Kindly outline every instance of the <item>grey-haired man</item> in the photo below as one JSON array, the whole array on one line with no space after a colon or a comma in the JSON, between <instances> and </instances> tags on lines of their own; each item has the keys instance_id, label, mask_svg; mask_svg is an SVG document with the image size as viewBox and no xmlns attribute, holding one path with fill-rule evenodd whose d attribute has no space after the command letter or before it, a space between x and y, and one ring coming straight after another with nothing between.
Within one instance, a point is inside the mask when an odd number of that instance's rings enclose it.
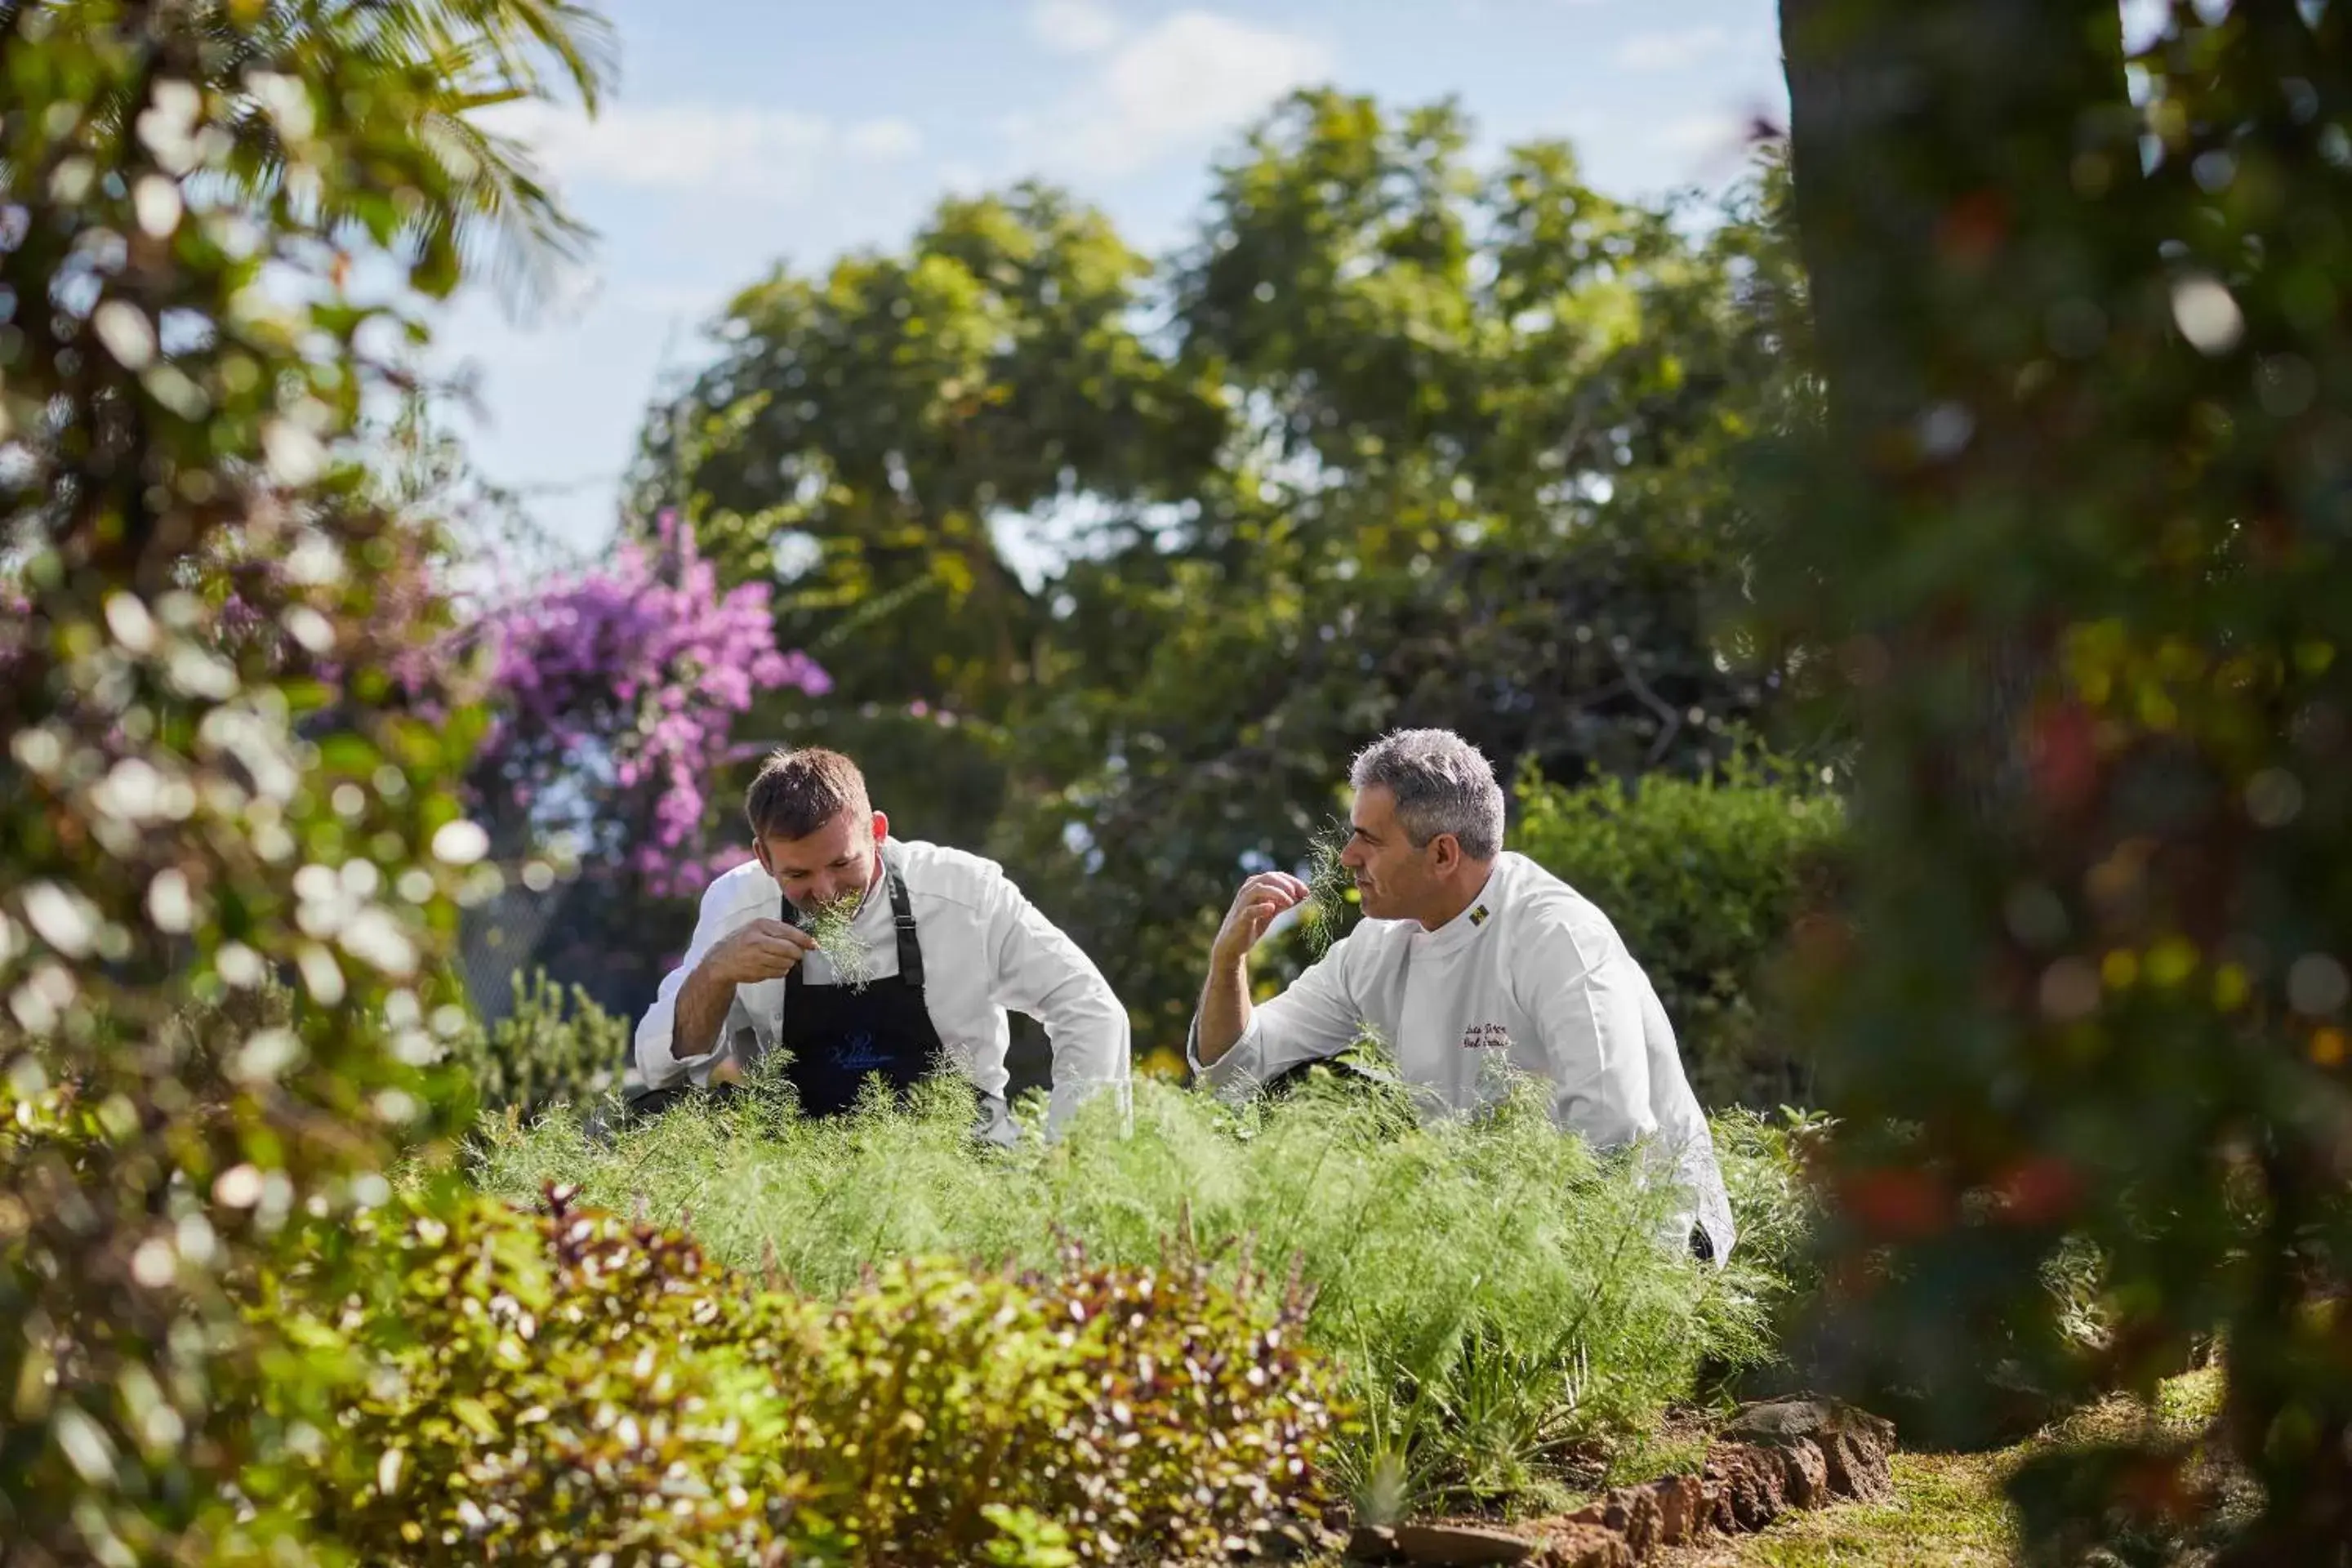
<instances>
[{"instance_id":1,"label":"grey-haired man","mask_svg":"<svg viewBox=\"0 0 2352 1568\"><path fill-rule=\"evenodd\" d=\"M1718 1264L1728 1258L1735 1230L1706 1119L1688 1084L1669 1021L1651 983L1603 911L1525 856L1503 850L1504 797L1487 759L1449 730L1407 730L1388 734L1354 759L1350 838L1340 858L1360 893L1365 921L1279 995L1259 1006L1250 1001L1249 954L1276 918L1309 896L1303 881L1276 871L1244 882L1216 939L1189 1048L1192 1067L1221 1088L1255 1089L1294 1067L1345 1050L1367 1026L1391 1046L1406 1082L1449 1111L1469 1111L1495 1098L1507 1076L1488 1069L1500 1061L1551 1084L1554 1121L1604 1151L1643 1142L1675 1173L1686 1200L1676 1226Z\"/></svg>"}]
</instances>

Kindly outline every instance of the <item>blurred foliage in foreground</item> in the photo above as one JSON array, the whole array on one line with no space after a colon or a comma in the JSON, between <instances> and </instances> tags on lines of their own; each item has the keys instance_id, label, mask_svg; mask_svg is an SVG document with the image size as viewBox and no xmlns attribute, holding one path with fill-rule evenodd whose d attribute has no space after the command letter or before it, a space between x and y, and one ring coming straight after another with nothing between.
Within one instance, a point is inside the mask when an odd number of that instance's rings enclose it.
<instances>
[{"instance_id":1,"label":"blurred foliage in foreground","mask_svg":"<svg viewBox=\"0 0 2352 1568\"><path fill-rule=\"evenodd\" d=\"M1246 1250L1276 1269L1292 1260L1315 1294L1306 1337L1339 1363L1358 1422L1328 1452L1333 1481L1373 1514L1475 1501L1540 1500L1599 1445L1642 1441L1668 1404L1693 1396L1702 1374L1769 1362L1767 1320L1804 1244L1811 1217L1786 1129L1738 1112L1717 1119L1717 1132L1742 1234L1731 1268L1718 1273L1659 1240L1668 1198L1555 1130L1532 1092L1478 1122L1420 1127L1407 1106L1313 1079L1286 1100L1233 1111L1203 1093L1140 1082L1129 1131L1101 1105L1051 1147L1035 1137L1001 1156L976 1160L970 1147L969 1089L936 1082L919 1112L811 1123L793 1116L781 1087L728 1109L687 1105L604 1147L586 1140L575 1117L488 1124L477 1177L489 1192L521 1201L549 1182L578 1183L584 1201L692 1227L714 1258L745 1270L767 1266L816 1296L854 1289L866 1270L901 1257L946 1256L1047 1269L1067 1238L1107 1265L1151 1266L1171 1236L1230 1261ZM1277 1305L1284 1278L1269 1274L1258 1285L1265 1307Z\"/></svg>"},{"instance_id":2,"label":"blurred foliage in foreground","mask_svg":"<svg viewBox=\"0 0 2352 1568\"><path fill-rule=\"evenodd\" d=\"M1793 115L1795 203L1830 409L1820 448L1790 452L1796 486L1759 560L1783 627L1811 641L1862 719L1853 922L1810 943L1822 1008L1822 1084L1843 1132L1832 1150L1834 1344L1864 1385L1923 1393L1939 1436L1980 1436L2001 1422L2003 1389L2149 1391L2213 1336L2227 1342L2222 1436L2265 1498L2227 1561L2341 1563L2352 1537L2352 1091L2346 945L2352 918L2352 7L2336 0L2158 7L2149 40L2127 61L2114 5L2083 0L1783 0ZM2179 1443L2126 1441L2028 1481L2045 1523L2192 1515L2210 1505ZM2038 1279L2072 1232L2096 1245L2107 1331L2086 1354Z\"/></svg>"},{"instance_id":3,"label":"blurred foliage in foreground","mask_svg":"<svg viewBox=\"0 0 2352 1568\"><path fill-rule=\"evenodd\" d=\"M479 726L460 693L404 679L409 657L446 621L415 571L430 536L379 502L350 442L368 405L394 395L414 307L354 305L336 287L353 251L396 259L415 298L446 293L478 259L530 268L578 237L518 162L464 124L467 106L563 82L595 96L603 34L562 0L356 5L339 0L5 2L0 12L0 507L11 587L0 633L0 1542L14 1563L299 1563L312 1559L311 1466L334 1432L340 1364L243 1310L255 1275L391 1193L379 1169L399 1143L431 1134L426 1022L458 1000L433 975L460 868L479 847L448 788ZM242 1018L236 1001L277 974L299 985L290 1022ZM190 1001L226 1001L209 1035L172 1025Z\"/></svg>"}]
</instances>

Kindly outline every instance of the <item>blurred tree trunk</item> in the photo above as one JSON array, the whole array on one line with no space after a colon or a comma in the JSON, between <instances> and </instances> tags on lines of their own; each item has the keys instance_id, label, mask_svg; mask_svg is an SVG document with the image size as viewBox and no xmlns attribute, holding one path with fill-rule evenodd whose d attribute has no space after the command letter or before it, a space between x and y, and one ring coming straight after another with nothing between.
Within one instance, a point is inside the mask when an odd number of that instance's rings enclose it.
<instances>
[{"instance_id":1,"label":"blurred tree trunk","mask_svg":"<svg viewBox=\"0 0 2352 1568\"><path fill-rule=\"evenodd\" d=\"M2049 294L2045 258L2014 237L2046 233L2052 206L2076 208L2138 174L2137 163L2109 150L2130 142L2132 122L2118 7L2096 0L1781 0L1780 11L1790 111L1792 205L1798 247L1810 279L1818 365L1826 382L1830 439L1852 484L1922 500L1948 483L1947 465L2033 465L2049 444L2039 408L1986 373L2018 357L2015 337L1964 342L1953 331L1986 292L2008 292L2019 305ZM1937 656L1958 663L1955 696L1977 708L1971 740L1945 776L1980 821L2019 806L2032 761L2028 713L2048 665L2047 629L2021 621L1992 626L1978 613L1968 645ZM1863 628L1846 660L1864 688L1907 665L1902 644L1942 635L1935 625ZM2039 337L2047 323L2018 309L2010 324ZM2105 221L2086 209L2070 216L2076 224Z\"/></svg>"},{"instance_id":2,"label":"blurred tree trunk","mask_svg":"<svg viewBox=\"0 0 2352 1568\"><path fill-rule=\"evenodd\" d=\"M1782 43L1790 103L1791 217L1805 272L1827 419L1801 505L1844 510L1861 553L1815 552L1805 568L1848 609L1818 624L1853 693L1865 752L1855 812L1892 845L1954 835L2010 847L2031 829L2037 728L2060 630L2045 604L2002 596L2048 521L2035 519L2040 475L2063 470L2069 440L2049 409L2056 395L2021 388L2017 367L2047 349L2051 307L2072 293L2095 298L2119 246L2086 244L2053 263L2044 245L2107 220L2086 205L2080 156L2106 156L2109 184L2125 172L2107 148L2128 117L2119 17L2111 0L1780 0ZM1984 1341L1883 1376L1884 1323L1836 1315L1809 1354L1923 1426L1964 1441L2012 1439L2050 1418L2054 1392L2032 1378L1996 1380L1972 1357ZM1982 992L1961 975L1997 958L1998 935L1977 921L1948 960L1945 1017L1963 1019ZM1944 562L1939 574L1882 578L1884 591L1832 579L1869 571L1876 563ZM1853 1063L1831 1056L1820 1069L1826 1103L1837 1103L1856 1081ZM2012 1350L2007 1328L1990 1328L1982 1338Z\"/></svg>"}]
</instances>

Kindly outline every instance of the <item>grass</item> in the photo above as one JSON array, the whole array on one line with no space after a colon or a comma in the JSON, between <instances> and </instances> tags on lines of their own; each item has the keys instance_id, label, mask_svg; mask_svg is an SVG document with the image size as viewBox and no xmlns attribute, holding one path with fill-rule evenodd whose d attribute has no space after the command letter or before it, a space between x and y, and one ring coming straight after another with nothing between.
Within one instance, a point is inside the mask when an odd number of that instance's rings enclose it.
<instances>
[{"instance_id":1,"label":"grass","mask_svg":"<svg viewBox=\"0 0 2352 1568\"><path fill-rule=\"evenodd\" d=\"M2164 1383L2152 1406L2113 1397L2009 1448L1979 1454L1896 1454L1892 1464L1895 1495L1882 1502L1847 1504L1792 1515L1761 1533L1734 1541L1718 1541L1664 1553L1654 1561L1662 1568L1986 1568L2013 1562L2019 1548L2018 1521L2003 1493L2008 1479L2026 1461L2075 1446L2100 1442L2154 1429L2176 1437L2190 1437L2210 1422L2221 1403L2221 1373L2207 1369Z\"/></svg>"},{"instance_id":2,"label":"grass","mask_svg":"<svg viewBox=\"0 0 2352 1568\"><path fill-rule=\"evenodd\" d=\"M1691 1399L1706 1368L1755 1363L1771 1354L1765 1324L1802 1208L1782 1132L1752 1116L1717 1122L1727 1175L1748 1237L1729 1270L1707 1269L1660 1238L1671 1194L1642 1184L1631 1160L1602 1161L1550 1126L1539 1094L1522 1092L1478 1121L1421 1125L1400 1101L1314 1079L1283 1101L1234 1110L1197 1091L1140 1081L1127 1128L1107 1100L1091 1105L1056 1145L1034 1136L1001 1154L971 1148L969 1089L950 1080L927 1085L911 1114L871 1105L856 1117L813 1123L795 1117L771 1066L768 1084L732 1108L686 1107L600 1147L570 1114L489 1126L478 1150L477 1178L490 1192L528 1203L548 1180L580 1184L584 1202L688 1226L718 1259L819 1293L839 1292L881 1259L925 1254L1050 1268L1071 1239L1100 1262L1151 1264L1177 1234L1234 1259L1255 1247L1276 1289L1292 1261L1318 1289L1307 1336L1339 1362L1357 1419L1330 1468L1365 1515L1557 1500L1571 1468L1643 1442L1670 1405Z\"/></svg>"}]
</instances>

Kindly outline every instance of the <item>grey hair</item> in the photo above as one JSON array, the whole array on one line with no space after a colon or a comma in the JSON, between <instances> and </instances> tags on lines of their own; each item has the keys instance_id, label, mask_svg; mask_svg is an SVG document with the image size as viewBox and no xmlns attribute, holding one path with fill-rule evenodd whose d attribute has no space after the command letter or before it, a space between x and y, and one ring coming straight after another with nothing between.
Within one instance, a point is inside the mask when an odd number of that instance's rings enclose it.
<instances>
[{"instance_id":1,"label":"grey hair","mask_svg":"<svg viewBox=\"0 0 2352 1568\"><path fill-rule=\"evenodd\" d=\"M1350 783L1359 793L1375 785L1387 789L1395 798L1398 816L1417 848L1441 834L1454 834L1465 856L1474 860L1493 859L1501 850L1505 822L1505 798L1488 760L1475 747L1449 729L1421 729L1391 731L1360 752L1351 763Z\"/></svg>"}]
</instances>

